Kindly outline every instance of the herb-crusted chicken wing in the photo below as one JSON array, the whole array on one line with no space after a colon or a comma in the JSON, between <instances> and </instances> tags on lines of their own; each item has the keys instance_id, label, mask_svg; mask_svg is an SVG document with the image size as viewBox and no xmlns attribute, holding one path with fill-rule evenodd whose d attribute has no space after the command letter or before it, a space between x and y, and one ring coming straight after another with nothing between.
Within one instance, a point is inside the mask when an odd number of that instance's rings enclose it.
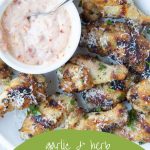
<instances>
[{"instance_id":1,"label":"herb-crusted chicken wing","mask_svg":"<svg viewBox=\"0 0 150 150\"><path fill-rule=\"evenodd\" d=\"M36 105L34 109L30 109L30 114L28 114L26 119L25 119L22 127L20 130L21 137L24 139L30 138L46 131L47 130L54 130L58 128L61 129L69 129L86 130L90 130L105 131L109 132L119 127L121 127L127 123L127 121L128 115L126 110L122 104L118 104L115 108L107 112L103 112L91 113L86 114L83 110L79 108L75 99L72 95L61 94L57 95L59 94L48 97L47 101L44 101L38 105L38 110Z\"/></svg>"},{"instance_id":2,"label":"herb-crusted chicken wing","mask_svg":"<svg viewBox=\"0 0 150 150\"><path fill-rule=\"evenodd\" d=\"M108 132L112 132L114 129L122 127L127 124L127 122L128 116L127 111L122 104L118 104L116 107L111 110L104 112L97 112L87 113L78 123L75 129L80 130L92 130Z\"/></svg>"},{"instance_id":3,"label":"herb-crusted chicken wing","mask_svg":"<svg viewBox=\"0 0 150 150\"><path fill-rule=\"evenodd\" d=\"M150 17L145 15L145 14L140 11L134 4L132 0L126 0L128 1L120 0L110 0L106 1L102 0L82 0L82 5L83 11L82 15L84 20L93 21L94 21L101 17L107 18L122 18L129 19L137 21L141 23L149 23L150 21Z\"/></svg>"},{"instance_id":4,"label":"herb-crusted chicken wing","mask_svg":"<svg viewBox=\"0 0 150 150\"><path fill-rule=\"evenodd\" d=\"M146 60L148 59L150 52L150 44L149 40L144 37L140 32L140 27L137 26L139 25L134 25L133 23L127 22L123 23L115 22L117 23L112 23L110 24L106 23L102 23L88 24L84 26L83 25L81 45L87 47L91 52L96 53L102 56L108 56L122 64L124 64L128 67L137 72L143 72L146 67Z\"/></svg>"},{"instance_id":5,"label":"herb-crusted chicken wing","mask_svg":"<svg viewBox=\"0 0 150 150\"><path fill-rule=\"evenodd\" d=\"M100 85L91 89L87 90L84 91L79 94L80 96L80 101L82 101L84 109L86 109L88 111L99 111L103 110L104 111L109 110L113 108L119 103L123 101L124 101L126 96L124 91L118 90L113 90L111 86L107 84L108 85Z\"/></svg>"},{"instance_id":6,"label":"herb-crusted chicken wing","mask_svg":"<svg viewBox=\"0 0 150 150\"><path fill-rule=\"evenodd\" d=\"M56 94L58 95L53 95L49 97L48 97L46 101L42 101L38 106L34 106L34 110L30 108L30 114L28 115L27 116L23 123L23 125L21 129L20 130L21 137L24 139L27 139L31 137L39 134L42 133L47 130L51 130L55 129L59 127L64 128L73 128L77 122L78 122L81 115L82 115L82 111L80 109L77 105L77 103L75 99L72 95L60 94Z\"/></svg>"},{"instance_id":7,"label":"herb-crusted chicken wing","mask_svg":"<svg viewBox=\"0 0 150 150\"><path fill-rule=\"evenodd\" d=\"M125 127L116 130L115 133L116 134L122 137L129 139L130 141L141 142L145 142L143 143L148 142L150 142L150 133L146 132L141 126L139 122L135 122L133 126L134 128L129 127L127 126L123 126Z\"/></svg>"},{"instance_id":8,"label":"herb-crusted chicken wing","mask_svg":"<svg viewBox=\"0 0 150 150\"><path fill-rule=\"evenodd\" d=\"M121 65L109 65L104 63L93 57L79 55L71 59L69 63L59 69L57 72L60 83L60 88L65 91L68 92L72 92L81 91L92 88L95 84L96 85L104 83L107 83L114 80L121 80L125 79L126 75L127 75L128 71L125 66ZM86 70L86 73L82 71L84 70L82 69ZM76 69L76 68L80 68L81 69Z\"/></svg>"},{"instance_id":9,"label":"herb-crusted chicken wing","mask_svg":"<svg viewBox=\"0 0 150 150\"><path fill-rule=\"evenodd\" d=\"M114 133L120 136L128 139L135 142L141 142L143 143L150 142L150 119L149 115L139 114L141 113L136 113L133 117L133 113L132 116L129 116L133 119L129 122L131 123L127 125L122 128L118 129L116 129Z\"/></svg>"},{"instance_id":10,"label":"herb-crusted chicken wing","mask_svg":"<svg viewBox=\"0 0 150 150\"><path fill-rule=\"evenodd\" d=\"M46 90L45 79L43 76L37 76L25 75L21 75L17 77L9 82L4 88L4 89L0 95L0 115L2 116L7 112L12 111L15 109L23 109L28 108L30 104L37 104L37 101L40 100L41 96L41 95L46 94L45 91Z\"/></svg>"},{"instance_id":11,"label":"herb-crusted chicken wing","mask_svg":"<svg viewBox=\"0 0 150 150\"><path fill-rule=\"evenodd\" d=\"M130 88L130 89L127 94L127 98L132 104L134 109L140 112L146 113L150 113L150 80L148 79L146 79L142 81Z\"/></svg>"},{"instance_id":12,"label":"herb-crusted chicken wing","mask_svg":"<svg viewBox=\"0 0 150 150\"><path fill-rule=\"evenodd\" d=\"M68 63L57 71L57 74L60 82L60 86L64 91L68 92L77 91L81 91L85 89L89 89L89 88L93 87L92 77L91 76L88 69L83 66L75 65L77 64Z\"/></svg>"},{"instance_id":13,"label":"herb-crusted chicken wing","mask_svg":"<svg viewBox=\"0 0 150 150\"><path fill-rule=\"evenodd\" d=\"M126 46L125 43L126 43L130 42L131 38L130 33L131 33L130 29L127 25L126 23L118 23L120 22L113 23L113 22L109 20L105 22L100 22L96 23L88 24L82 26L82 35L81 42L80 42L82 46L86 46L90 51L101 55L104 56L106 56L110 54L116 50L121 51L122 47L121 46L121 41L123 44L122 45Z\"/></svg>"},{"instance_id":14,"label":"herb-crusted chicken wing","mask_svg":"<svg viewBox=\"0 0 150 150\"><path fill-rule=\"evenodd\" d=\"M32 115L28 115L25 119L23 123L22 128L18 131L20 131L20 137L23 139L28 139L32 137L40 134L44 132L45 130L46 132L46 128L44 127L44 123L45 121L47 125L47 120L46 122L43 118L42 120L42 117L38 116L37 117ZM43 123L40 123L41 122Z\"/></svg>"},{"instance_id":15,"label":"herb-crusted chicken wing","mask_svg":"<svg viewBox=\"0 0 150 150\"><path fill-rule=\"evenodd\" d=\"M83 66L84 66L89 70L92 77L93 78L93 82L95 85L109 82L115 80L124 80L128 72L127 68L125 66L121 65L109 65L102 62L99 59L89 56L78 55L78 56L72 58L70 61L71 62L78 65Z\"/></svg>"}]
</instances>

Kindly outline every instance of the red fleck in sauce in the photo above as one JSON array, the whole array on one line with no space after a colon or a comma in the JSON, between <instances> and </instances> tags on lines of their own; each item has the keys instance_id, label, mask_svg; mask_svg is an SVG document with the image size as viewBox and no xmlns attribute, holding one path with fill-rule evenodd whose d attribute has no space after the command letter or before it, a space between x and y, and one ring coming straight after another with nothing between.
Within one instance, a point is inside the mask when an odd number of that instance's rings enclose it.
<instances>
[{"instance_id":1,"label":"red fleck in sauce","mask_svg":"<svg viewBox=\"0 0 150 150\"><path fill-rule=\"evenodd\" d=\"M67 47L71 31L71 22L70 17L66 9L62 7L57 12L52 15L41 16L35 17L34 16L30 17L30 12L46 12L50 10L56 6L60 1L58 0L37 0L22 0L14 0L8 7L3 15L1 20L0 37L3 38L0 43L0 47L10 52L12 56L21 62L32 65L49 65L57 61L66 54L65 48Z\"/></svg>"}]
</instances>

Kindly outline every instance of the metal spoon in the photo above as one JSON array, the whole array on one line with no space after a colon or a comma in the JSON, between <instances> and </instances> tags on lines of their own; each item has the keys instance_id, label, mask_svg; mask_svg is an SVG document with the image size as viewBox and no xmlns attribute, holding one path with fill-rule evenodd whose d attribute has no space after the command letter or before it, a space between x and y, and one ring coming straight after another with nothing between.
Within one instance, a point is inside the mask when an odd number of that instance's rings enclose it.
<instances>
[{"instance_id":1,"label":"metal spoon","mask_svg":"<svg viewBox=\"0 0 150 150\"><path fill-rule=\"evenodd\" d=\"M47 12L36 12L31 14L30 17L34 16L38 17L36 16L43 15L47 15L52 14L56 11L61 7L67 3L69 2L73 2L73 0L66 0L64 1L59 4L54 8L51 10Z\"/></svg>"}]
</instances>

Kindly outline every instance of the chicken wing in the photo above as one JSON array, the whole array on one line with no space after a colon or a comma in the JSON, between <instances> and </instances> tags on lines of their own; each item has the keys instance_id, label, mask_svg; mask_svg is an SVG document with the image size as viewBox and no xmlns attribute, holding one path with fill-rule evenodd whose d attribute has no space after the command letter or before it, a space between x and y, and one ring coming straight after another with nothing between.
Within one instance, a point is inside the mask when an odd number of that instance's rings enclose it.
<instances>
[{"instance_id":1,"label":"chicken wing","mask_svg":"<svg viewBox=\"0 0 150 150\"><path fill-rule=\"evenodd\" d=\"M93 87L94 84L93 84L91 75L90 74L88 69L83 66L75 65L77 64L68 63L67 64L59 69L58 69L57 73L59 80L60 84L60 88L64 91L69 92L77 91L81 91L85 89L89 89Z\"/></svg>"},{"instance_id":2,"label":"chicken wing","mask_svg":"<svg viewBox=\"0 0 150 150\"><path fill-rule=\"evenodd\" d=\"M45 90L46 92L45 78L42 76L41 76L22 75L19 76L12 80L4 87L4 89L0 95L0 116L2 116L7 112L12 111L15 109L24 109L28 107L29 107L30 104L37 104L38 100L40 101L41 97L41 96L46 95Z\"/></svg>"},{"instance_id":3,"label":"chicken wing","mask_svg":"<svg viewBox=\"0 0 150 150\"><path fill-rule=\"evenodd\" d=\"M69 92L73 92L80 91L92 88L95 84L96 85L104 83L107 83L114 80L121 80L125 79L126 75L127 75L128 71L125 66L121 65L109 65L104 63L93 57L87 56L78 55L78 56L72 58L69 63L59 69L57 72L60 83L60 88L64 91Z\"/></svg>"},{"instance_id":4,"label":"chicken wing","mask_svg":"<svg viewBox=\"0 0 150 150\"><path fill-rule=\"evenodd\" d=\"M100 22L96 23L88 24L82 26L82 35L80 45L85 46L92 52L99 54L103 56L107 56L113 52L118 49L119 50L123 49L123 45L125 48L127 43L128 44L131 40L131 37L130 33L131 33L129 26L128 27L127 23L121 23L117 22L113 23L112 20L110 25L110 23L106 21L107 22ZM122 46L121 48L121 44L122 42Z\"/></svg>"},{"instance_id":5,"label":"chicken wing","mask_svg":"<svg viewBox=\"0 0 150 150\"><path fill-rule=\"evenodd\" d=\"M107 1L101 0L82 0L82 5L83 11L82 15L84 20L89 21L94 21L101 17L108 18L106 17L113 18L122 18L134 20L139 22L143 24L145 23L149 23L150 21L150 17L141 12L134 4L132 0L126 0L128 1L120 0L111 0Z\"/></svg>"},{"instance_id":6,"label":"chicken wing","mask_svg":"<svg viewBox=\"0 0 150 150\"><path fill-rule=\"evenodd\" d=\"M138 114L137 118L136 119L132 124L133 125L128 126L130 125L127 126L127 125L122 128L118 129L116 129L114 133L120 136L128 139L135 142L141 142L143 143L150 142L150 120L149 116L145 116L144 114Z\"/></svg>"},{"instance_id":7,"label":"chicken wing","mask_svg":"<svg viewBox=\"0 0 150 150\"><path fill-rule=\"evenodd\" d=\"M105 131L109 132L119 127L121 127L127 123L127 119L128 117L127 112L123 105L122 104L118 104L115 108L107 112L91 113L86 114L86 113L81 110L78 106L76 101L74 97L70 95L66 95L62 94L60 95L56 95L50 96L47 100L49 101L43 101L43 102L39 104L38 109L36 109L36 113L35 114L35 110L30 113L24 121L21 129L19 130L22 138L27 139L49 130L54 130L58 128L61 129L65 129L90 130Z\"/></svg>"},{"instance_id":8,"label":"chicken wing","mask_svg":"<svg viewBox=\"0 0 150 150\"><path fill-rule=\"evenodd\" d=\"M24 121L23 124L22 128L19 130L22 138L25 139L27 139L31 137L39 134L42 133L47 130L51 130L55 129L59 127L64 128L73 128L78 121L79 118L82 113L77 105L77 103L75 99L72 95L60 94L56 94L58 95L54 95L47 98L47 101L43 101L38 105L38 109L36 109L36 113L36 114L32 112L35 112L35 111L31 111L30 113Z\"/></svg>"},{"instance_id":9,"label":"chicken wing","mask_svg":"<svg viewBox=\"0 0 150 150\"><path fill-rule=\"evenodd\" d=\"M146 79L142 81L130 88L130 89L127 94L127 98L132 104L134 109L140 112L146 113L150 113L150 80L148 79Z\"/></svg>"},{"instance_id":10,"label":"chicken wing","mask_svg":"<svg viewBox=\"0 0 150 150\"><path fill-rule=\"evenodd\" d=\"M84 115L84 118L80 120L75 128L75 129L80 130L92 130L108 132L112 132L114 129L122 127L127 124L128 116L127 111L122 104L118 104L116 107L111 110L105 112L101 112L97 113L98 112L87 113L85 117Z\"/></svg>"},{"instance_id":11,"label":"chicken wing","mask_svg":"<svg viewBox=\"0 0 150 150\"><path fill-rule=\"evenodd\" d=\"M138 25L134 25L128 22L122 23L117 22L119 23L112 23L111 25L106 23L100 23L90 24L83 26L81 42L81 45L87 47L90 51L91 52L96 53L102 56L108 56L122 64L124 64L129 68L137 72L143 72L146 66L146 60L148 59L150 52L150 43L140 32L140 28Z\"/></svg>"},{"instance_id":12,"label":"chicken wing","mask_svg":"<svg viewBox=\"0 0 150 150\"><path fill-rule=\"evenodd\" d=\"M80 100L83 104L84 109L86 109L88 111L99 111L103 110L104 111L109 110L113 108L119 103L125 100L126 96L124 91L118 90L114 90L110 85L106 84L107 85L100 85L96 87L89 90L86 90L82 92L79 94Z\"/></svg>"}]
</instances>

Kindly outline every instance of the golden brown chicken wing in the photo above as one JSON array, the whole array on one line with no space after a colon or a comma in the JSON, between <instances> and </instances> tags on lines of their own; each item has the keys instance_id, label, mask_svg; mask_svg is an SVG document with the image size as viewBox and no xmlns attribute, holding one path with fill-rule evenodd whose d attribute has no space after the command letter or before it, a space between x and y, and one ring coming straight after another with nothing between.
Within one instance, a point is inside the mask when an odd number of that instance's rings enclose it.
<instances>
[{"instance_id":1,"label":"golden brown chicken wing","mask_svg":"<svg viewBox=\"0 0 150 150\"><path fill-rule=\"evenodd\" d=\"M46 97L46 91L45 78L42 76L36 76L26 75L21 75L12 80L6 85L4 89L0 95L0 116L2 116L7 112L12 111L15 109L23 109L28 108L30 104L37 104L38 101L40 101L41 97Z\"/></svg>"},{"instance_id":2,"label":"golden brown chicken wing","mask_svg":"<svg viewBox=\"0 0 150 150\"><path fill-rule=\"evenodd\" d=\"M43 101L37 106L34 106L34 110L30 108L30 113L24 121L23 124L22 128L20 130L21 137L24 139L26 139L44 132L44 131L49 130L55 129L59 127L60 128L73 128L77 122L78 122L81 115L82 115L82 111L80 109L77 105L77 103L75 99L72 95L60 94L56 94L58 95L53 95L47 98L47 101Z\"/></svg>"},{"instance_id":3,"label":"golden brown chicken wing","mask_svg":"<svg viewBox=\"0 0 150 150\"><path fill-rule=\"evenodd\" d=\"M128 71L125 66L121 65L109 65L104 63L93 57L87 56L78 55L78 56L72 58L69 63L59 69L57 72L60 83L60 88L65 91L68 92L73 92L80 91L92 88L95 84L96 85L104 83L107 83L114 80L121 80L125 79L126 75L127 75Z\"/></svg>"},{"instance_id":4,"label":"golden brown chicken wing","mask_svg":"<svg viewBox=\"0 0 150 150\"><path fill-rule=\"evenodd\" d=\"M115 108L109 111L105 112L90 113L86 114L83 110L79 108L75 99L72 95L60 94L58 95L59 94L48 97L47 101L44 101L37 106L34 106L34 110L30 108L30 114L28 114L26 119L24 120L22 128L19 130L22 138L25 139L35 136L46 131L47 130L54 130L58 128L61 129L67 129L90 130L105 131L109 132L119 127L121 127L127 123L127 121L128 115L126 110L122 104L118 104Z\"/></svg>"},{"instance_id":5,"label":"golden brown chicken wing","mask_svg":"<svg viewBox=\"0 0 150 150\"><path fill-rule=\"evenodd\" d=\"M128 27L127 23L121 23L117 22L113 23L113 22L109 20L111 22L109 23L108 21L104 22L100 22L96 23L88 24L82 26L82 32L81 45L87 47L90 51L101 55L102 56L107 56L112 53L116 51L123 51L126 46L127 48L127 43L128 45L131 40L131 36L130 34L131 32L129 26ZM123 52L121 53L126 53L124 52Z\"/></svg>"},{"instance_id":6,"label":"golden brown chicken wing","mask_svg":"<svg viewBox=\"0 0 150 150\"><path fill-rule=\"evenodd\" d=\"M129 124L123 127L124 128L116 129L114 133L120 136L128 139L135 142L144 142L142 143L150 142L150 120L149 115L139 114L141 113L137 114L136 115L135 121L134 119L132 123L133 124Z\"/></svg>"},{"instance_id":7,"label":"golden brown chicken wing","mask_svg":"<svg viewBox=\"0 0 150 150\"><path fill-rule=\"evenodd\" d=\"M84 117L84 118L80 120L75 128L75 129L80 130L92 130L108 132L112 132L114 129L122 127L127 124L128 116L127 111L122 104L118 104L116 107L111 110L104 112L99 112L87 113Z\"/></svg>"},{"instance_id":8,"label":"golden brown chicken wing","mask_svg":"<svg viewBox=\"0 0 150 150\"><path fill-rule=\"evenodd\" d=\"M132 104L134 109L140 112L147 113L149 113L150 111L150 80L148 79L146 79L142 81L130 88L129 92L128 90L127 98Z\"/></svg>"},{"instance_id":9,"label":"golden brown chicken wing","mask_svg":"<svg viewBox=\"0 0 150 150\"><path fill-rule=\"evenodd\" d=\"M137 21L141 23L149 23L150 21L150 17L145 15L145 14L140 11L134 4L132 0L126 0L128 1L120 0L110 0L106 1L102 0L82 0L82 5L83 11L82 15L84 19L85 20L90 21L94 21L101 17L108 18L106 17L113 18L122 18L129 19Z\"/></svg>"},{"instance_id":10,"label":"golden brown chicken wing","mask_svg":"<svg viewBox=\"0 0 150 150\"><path fill-rule=\"evenodd\" d=\"M83 91L81 90L92 88L94 84L93 84L91 75L90 74L88 69L83 66L76 65L76 64L69 63L59 69L57 72L58 77L60 82L60 85L61 89L67 92L79 91Z\"/></svg>"},{"instance_id":11,"label":"golden brown chicken wing","mask_svg":"<svg viewBox=\"0 0 150 150\"><path fill-rule=\"evenodd\" d=\"M79 94L80 96L80 100L83 104L84 109L86 109L88 111L99 111L103 110L104 111L109 110L113 108L119 103L125 100L126 96L126 93L124 91L120 90L116 90L111 87L111 85L107 84L105 85L100 85L91 89L87 90L84 91Z\"/></svg>"},{"instance_id":12,"label":"golden brown chicken wing","mask_svg":"<svg viewBox=\"0 0 150 150\"><path fill-rule=\"evenodd\" d=\"M128 22L122 23L117 22L110 24L104 23L100 22L102 23L88 24L84 26L83 25L81 45L87 47L90 51L91 52L98 54L101 56L108 56L115 60L116 61L122 64L124 64L129 68L130 68L135 71L140 73L144 71L146 67L146 60L148 59L150 52L150 44L149 40L144 37L140 32L140 27L137 25L132 24Z\"/></svg>"}]
</instances>

